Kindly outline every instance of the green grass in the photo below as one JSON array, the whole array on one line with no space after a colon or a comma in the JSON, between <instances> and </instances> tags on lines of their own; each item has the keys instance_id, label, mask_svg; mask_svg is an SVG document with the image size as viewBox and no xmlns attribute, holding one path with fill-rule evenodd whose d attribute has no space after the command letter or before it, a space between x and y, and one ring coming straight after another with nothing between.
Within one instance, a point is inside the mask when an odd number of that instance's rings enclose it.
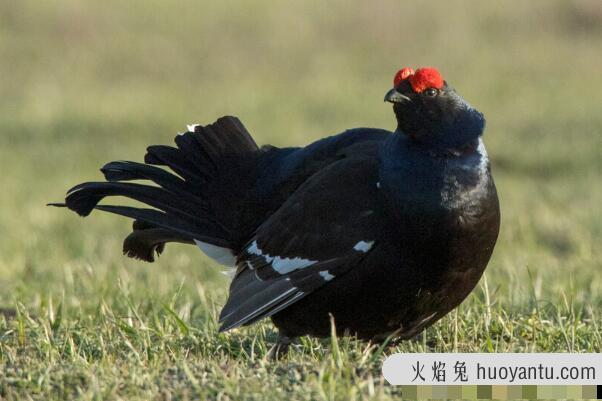
<instances>
[{"instance_id":1,"label":"green grass","mask_svg":"<svg viewBox=\"0 0 602 401\"><path fill-rule=\"evenodd\" d=\"M400 399L399 389L385 384L380 373L383 356L398 351L601 352L602 348L602 184L602 73L602 9L599 1L498 1L398 2L394 1L212 2L106 1L93 4L69 0L46 2L0 2L0 333L0 399L268 399ZM460 308L426 331L422 339L383 350L367 343L340 338L337 344L304 337L285 360L273 364L264 358L276 335L269 323L217 335L217 315L226 298L228 282L217 267L192 247L171 246L155 265L128 260L119 252L129 224L118 217L97 214L85 220L62 210L46 208L44 203L60 200L70 185L100 177L98 169L106 161L122 159L140 160L148 143L170 143L174 134L192 122L208 123L225 114L237 114L261 144L298 145L356 126L394 127L392 111L382 100L396 70L401 66L437 65L451 84L484 113L489 121L485 135L501 199L503 218L500 238L485 278Z\"/></svg>"}]
</instances>

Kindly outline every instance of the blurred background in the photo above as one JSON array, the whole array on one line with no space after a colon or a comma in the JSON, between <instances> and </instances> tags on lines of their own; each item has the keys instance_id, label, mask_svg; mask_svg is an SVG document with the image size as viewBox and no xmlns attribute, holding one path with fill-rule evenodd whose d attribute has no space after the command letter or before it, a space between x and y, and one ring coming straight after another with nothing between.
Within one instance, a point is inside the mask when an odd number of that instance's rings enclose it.
<instances>
[{"instance_id":1,"label":"blurred background","mask_svg":"<svg viewBox=\"0 0 602 401\"><path fill-rule=\"evenodd\" d=\"M148 144L167 144L190 123L209 123L226 114L238 115L259 143L285 146L300 145L357 126L395 128L391 106L382 101L396 71L403 66L437 66L450 84L487 116L486 139L501 200L503 222L499 242L486 274L490 296L510 313L530 313L536 301L570 305L587 317L602 307L602 184L602 1L580 0L402 2L393 0L357 1L191 1L168 2L149 0L91 2L67 0L49 2L0 0L0 307L43 310L53 298L73 314L94 310L102 298L110 303L116 288L140 300L169 298L179 289L191 300L202 294L219 306L224 302L228 282L216 266L190 246L168 246L165 254L153 266L121 256L121 242L130 224L122 218L97 213L84 220L67 211L44 207L45 203L62 200L66 190L79 182L100 179L99 169L105 162L124 159L140 161Z\"/></svg>"}]
</instances>

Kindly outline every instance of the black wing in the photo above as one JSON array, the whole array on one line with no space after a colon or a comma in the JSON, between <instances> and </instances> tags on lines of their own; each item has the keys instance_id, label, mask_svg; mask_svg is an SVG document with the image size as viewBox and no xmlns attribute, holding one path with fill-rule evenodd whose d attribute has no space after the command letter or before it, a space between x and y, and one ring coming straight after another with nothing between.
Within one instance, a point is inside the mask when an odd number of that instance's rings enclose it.
<instances>
[{"instance_id":1,"label":"black wing","mask_svg":"<svg viewBox=\"0 0 602 401\"><path fill-rule=\"evenodd\" d=\"M373 154L368 157L355 155L334 163L312 176L267 220L258 229L255 235L238 257L236 275L231 285L229 298L220 315L221 331L252 323L258 320L272 315L292 304L350 269L376 246L379 216L377 183L378 179L377 161Z\"/></svg>"}]
</instances>

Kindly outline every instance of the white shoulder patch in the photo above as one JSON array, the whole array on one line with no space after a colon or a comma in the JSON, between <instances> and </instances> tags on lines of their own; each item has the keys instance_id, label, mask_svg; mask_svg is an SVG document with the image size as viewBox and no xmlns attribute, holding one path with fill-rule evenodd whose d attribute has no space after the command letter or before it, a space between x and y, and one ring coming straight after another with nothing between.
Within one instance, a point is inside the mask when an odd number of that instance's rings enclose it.
<instances>
[{"instance_id":1,"label":"white shoulder patch","mask_svg":"<svg viewBox=\"0 0 602 401\"><path fill-rule=\"evenodd\" d=\"M261 250L259 248L256 240L251 243L251 245L247 248L247 252L248 252L255 255L263 256L263 254Z\"/></svg>"},{"instance_id":2,"label":"white shoulder patch","mask_svg":"<svg viewBox=\"0 0 602 401\"><path fill-rule=\"evenodd\" d=\"M374 241L359 241L353 248L354 250L366 253L367 252L371 249L374 243Z\"/></svg>"},{"instance_id":3,"label":"white shoulder patch","mask_svg":"<svg viewBox=\"0 0 602 401\"><path fill-rule=\"evenodd\" d=\"M264 254L258 246L257 241L253 241L247 249L248 253L263 257L271 266L275 271L283 275L298 269L301 269L316 263L317 261L297 257L291 258L285 258L278 256L272 256L268 254Z\"/></svg>"},{"instance_id":4,"label":"white shoulder patch","mask_svg":"<svg viewBox=\"0 0 602 401\"><path fill-rule=\"evenodd\" d=\"M328 270L323 270L325 271L319 271L319 275L326 281L329 281L335 278L335 276L331 274L330 273Z\"/></svg>"},{"instance_id":5,"label":"white shoulder patch","mask_svg":"<svg viewBox=\"0 0 602 401\"><path fill-rule=\"evenodd\" d=\"M236 263L236 259L233 254L231 249L214 245L200 241L194 239L196 245L209 257L218 263L224 266L230 267L234 267Z\"/></svg>"},{"instance_id":6,"label":"white shoulder patch","mask_svg":"<svg viewBox=\"0 0 602 401\"><path fill-rule=\"evenodd\" d=\"M276 256L273 260L271 264L273 269L279 273L284 275L298 269L301 269L316 263L316 261L305 259L299 257L291 258L283 258Z\"/></svg>"}]
</instances>

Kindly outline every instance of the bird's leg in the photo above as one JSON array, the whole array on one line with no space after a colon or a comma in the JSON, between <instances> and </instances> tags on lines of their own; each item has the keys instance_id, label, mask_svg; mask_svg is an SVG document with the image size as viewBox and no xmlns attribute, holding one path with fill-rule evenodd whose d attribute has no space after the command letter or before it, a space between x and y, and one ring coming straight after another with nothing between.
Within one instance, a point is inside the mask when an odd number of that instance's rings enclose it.
<instances>
[{"instance_id":1,"label":"bird's leg","mask_svg":"<svg viewBox=\"0 0 602 401\"><path fill-rule=\"evenodd\" d=\"M290 337L279 332L276 344L268 351L267 358L270 360L279 360L283 356L287 354L290 344L294 341L295 337Z\"/></svg>"},{"instance_id":2,"label":"bird's leg","mask_svg":"<svg viewBox=\"0 0 602 401\"><path fill-rule=\"evenodd\" d=\"M403 327L401 325L399 328L393 331L381 335L377 335L372 338L371 341L383 348L388 347L394 347L398 345L398 344L406 338L402 336L403 331Z\"/></svg>"}]
</instances>

